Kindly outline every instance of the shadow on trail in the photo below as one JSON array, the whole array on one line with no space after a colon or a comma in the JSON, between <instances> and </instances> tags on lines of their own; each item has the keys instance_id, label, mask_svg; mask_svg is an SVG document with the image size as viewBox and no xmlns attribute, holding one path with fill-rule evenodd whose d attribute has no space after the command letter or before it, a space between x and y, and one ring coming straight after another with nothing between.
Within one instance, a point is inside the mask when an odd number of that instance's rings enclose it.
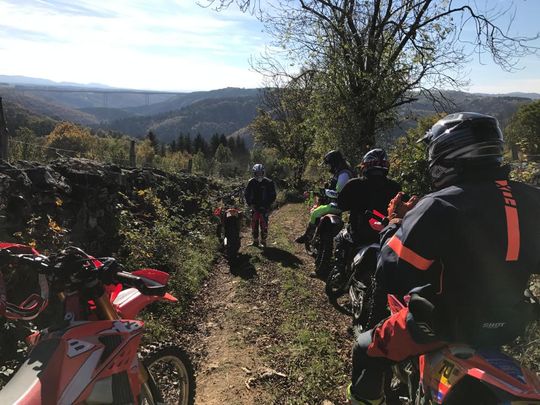
<instances>
[{"instance_id":1,"label":"shadow on trail","mask_svg":"<svg viewBox=\"0 0 540 405\"><path fill-rule=\"evenodd\" d=\"M240 253L236 259L236 260L229 262L230 271L232 275L240 277L243 279L248 280L254 278L257 274L255 266L251 263L250 258L251 260L251 255L243 253Z\"/></svg>"},{"instance_id":2,"label":"shadow on trail","mask_svg":"<svg viewBox=\"0 0 540 405\"><path fill-rule=\"evenodd\" d=\"M303 264L302 260L295 255L289 252L279 248L273 247L267 247L263 249L262 255L269 260L280 263L282 266L296 269L302 264Z\"/></svg>"}]
</instances>

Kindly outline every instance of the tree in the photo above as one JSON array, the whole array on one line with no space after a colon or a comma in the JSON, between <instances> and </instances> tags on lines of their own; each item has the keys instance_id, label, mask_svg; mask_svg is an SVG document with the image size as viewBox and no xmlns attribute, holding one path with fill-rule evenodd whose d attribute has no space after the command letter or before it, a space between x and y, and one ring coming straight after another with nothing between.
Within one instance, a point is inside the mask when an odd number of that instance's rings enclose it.
<instances>
[{"instance_id":1,"label":"tree","mask_svg":"<svg viewBox=\"0 0 540 405\"><path fill-rule=\"evenodd\" d=\"M534 160L540 160L540 100L539 100L520 106L520 107L511 119L505 131L506 139L507 141L520 147L520 149L528 155L536 155Z\"/></svg>"},{"instance_id":2,"label":"tree","mask_svg":"<svg viewBox=\"0 0 540 405\"><path fill-rule=\"evenodd\" d=\"M159 142L156 135L155 135L153 131L148 131L146 138L147 139L150 141L150 145L153 147L155 152L157 153L159 149Z\"/></svg>"},{"instance_id":3,"label":"tree","mask_svg":"<svg viewBox=\"0 0 540 405\"><path fill-rule=\"evenodd\" d=\"M90 153L97 138L93 136L88 128L84 128L75 124L68 122L62 122L57 124L51 133L46 137L44 146L48 149L46 154L50 157L56 157L60 155L75 157L82 157L86 156Z\"/></svg>"},{"instance_id":4,"label":"tree","mask_svg":"<svg viewBox=\"0 0 540 405\"><path fill-rule=\"evenodd\" d=\"M511 15L511 8L506 6L487 8L487 2L438 0L302 0L295 1L277 0L265 11L260 13L274 39L273 49L281 53L267 54L256 66L282 88L292 79L307 75L312 76L312 121L318 138L320 134L328 141L334 141L351 155L360 156L368 146L375 145L379 134L395 123L398 108L413 102L420 92L440 102L440 88L459 88L464 82L461 73L462 67L471 55L489 54L496 63L506 70L513 70L519 57L536 51L529 43L539 35L530 38L509 36L507 27L500 28L497 24L504 15ZM257 10L259 1L237 0L236 4L243 10ZM232 0L208 0L210 4L223 8L233 4ZM471 30L476 33L472 42L461 34ZM486 4L486 9L481 9L479 3Z\"/></svg>"},{"instance_id":5,"label":"tree","mask_svg":"<svg viewBox=\"0 0 540 405\"><path fill-rule=\"evenodd\" d=\"M210 143L210 152L213 157L220 143L220 138L218 134L216 133L214 133L211 138Z\"/></svg>"},{"instance_id":6,"label":"tree","mask_svg":"<svg viewBox=\"0 0 540 405\"><path fill-rule=\"evenodd\" d=\"M141 162L142 166L148 166L153 167L156 153L154 146L152 144L151 140L148 138L138 144L136 152L137 158L137 162Z\"/></svg>"},{"instance_id":7,"label":"tree","mask_svg":"<svg viewBox=\"0 0 540 405\"><path fill-rule=\"evenodd\" d=\"M291 185L296 188L301 188L303 174L307 166L316 131L310 118L310 102L313 88L309 82L310 78L307 74L298 79L292 80L284 88L268 89L265 93L263 101L267 111L261 109L250 127L254 134L256 143L266 147L273 148L279 152L280 156L291 170L290 181Z\"/></svg>"},{"instance_id":8,"label":"tree","mask_svg":"<svg viewBox=\"0 0 540 405\"><path fill-rule=\"evenodd\" d=\"M214 157L216 174L225 177L234 177L237 173L237 169L233 161L231 150L226 146L220 144L217 149Z\"/></svg>"},{"instance_id":9,"label":"tree","mask_svg":"<svg viewBox=\"0 0 540 405\"><path fill-rule=\"evenodd\" d=\"M208 152L208 144L205 140L200 133L198 133L193 142L193 153L195 154L199 152L204 152L202 153L206 155Z\"/></svg>"},{"instance_id":10,"label":"tree","mask_svg":"<svg viewBox=\"0 0 540 405\"><path fill-rule=\"evenodd\" d=\"M417 141L425 135L426 131L432 127L445 114L437 114L431 116L425 117L419 120L417 126L408 130L406 135L397 139L389 154L390 162L390 176L400 182L404 191L411 194L424 195L431 191L431 181L428 170L427 152L425 144L418 144Z\"/></svg>"}]
</instances>

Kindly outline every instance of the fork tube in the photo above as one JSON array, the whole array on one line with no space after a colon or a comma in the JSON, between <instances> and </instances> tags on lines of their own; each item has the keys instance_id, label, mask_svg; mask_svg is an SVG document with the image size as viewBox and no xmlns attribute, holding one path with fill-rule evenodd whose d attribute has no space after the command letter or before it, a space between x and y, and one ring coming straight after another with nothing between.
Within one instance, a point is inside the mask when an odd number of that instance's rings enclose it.
<instances>
[{"instance_id":1,"label":"fork tube","mask_svg":"<svg viewBox=\"0 0 540 405\"><path fill-rule=\"evenodd\" d=\"M98 298L94 300L99 314L101 319L108 320L118 320L121 318L117 312L110 301L108 294L105 292Z\"/></svg>"},{"instance_id":2,"label":"fork tube","mask_svg":"<svg viewBox=\"0 0 540 405\"><path fill-rule=\"evenodd\" d=\"M99 314L101 319L108 320L117 320L121 319L118 313L115 309L111 302L107 293L105 292L98 298L94 300ZM145 367L139 359L139 373L138 377L141 384L146 384L149 377L148 372Z\"/></svg>"}]
</instances>

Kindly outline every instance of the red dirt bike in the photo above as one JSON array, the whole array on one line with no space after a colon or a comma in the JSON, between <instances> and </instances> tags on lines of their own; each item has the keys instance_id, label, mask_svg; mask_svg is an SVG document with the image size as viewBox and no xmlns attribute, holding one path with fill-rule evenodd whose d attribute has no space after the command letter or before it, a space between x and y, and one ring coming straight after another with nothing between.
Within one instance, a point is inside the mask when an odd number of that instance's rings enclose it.
<instances>
[{"instance_id":1,"label":"red dirt bike","mask_svg":"<svg viewBox=\"0 0 540 405\"><path fill-rule=\"evenodd\" d=\"M435 404L454 405L473 404L478 405L513 404L527 405L540 404L540 380L537 375L519 364L516 360L496 349L474 348L470 346L461 344L451 344L435 351L421 355L416 358L394 366L394 374L400 381L408 386L408 403L415 404ZM396 313L404 308L410 297L406 297L403 301L392 295L388 295L388 303L391 313ZM534 297L537 306L539 301Z\"/></svg>"},{"instance_id":2,"label":"red dirt bike","mask_svg":"<svg viewBox=\"0 0 540 405\"><path fill-rule=\"evenodd\" d=\"M334 238L342 229L344 224L341 215L333 214L326 214L319 219L317 223L317 227L311 240L305 243L305 249L315 260L315 272L321 279L326 281L329 273L334 251ZM306 192L305 196L310 206L310 212L320 206L330 202L329 198L325 195L324 188L317 192Z\"/></svg>"},{"instance_id":3,"label":"red dirt bike","mask_svg":"<svg viewBox=\"0 0 540 405\"><path fill-rule=\"evenodd\" d=\"M243 215L243 211L237 208L238 204L235 200L240 198L244 189L240 188L227 195L221 197L221 205L214 210L214 216L218 218L219 222L216 229L216 234L220 242L220 244L228 260L233 261L237 259L239 250L241 245L241 231Z\"/></svg>"},{"instance_id":4,"label":"red dirt bike","mask_svg":"<svg viewBox=\"0 0 540 405\"><path fill-rule=\"evenodd\" d=\"M1 404L172 404L193 404L195 389L193 368L185 352L176 346L158 345L144 352L140 346L145 324L136 318L140 311L152 302L163 300L176 303L177 299L166 292L167 273L152 269L145 269L128 273L112 258L95 259L77 248L71 247L47 258L28 246L0 242L0 264L14 273L26 267L38 275L41 294L34 294L18 306L6 301L6 288L4 278L0 276L0 313L9 319L31 320L37 317L49 303L49 292L57 295L63 307L62 317L58 324L31 335L26 339L31 349L26 359L14 376L0 392Z\"/></svg>"}]
</instances>

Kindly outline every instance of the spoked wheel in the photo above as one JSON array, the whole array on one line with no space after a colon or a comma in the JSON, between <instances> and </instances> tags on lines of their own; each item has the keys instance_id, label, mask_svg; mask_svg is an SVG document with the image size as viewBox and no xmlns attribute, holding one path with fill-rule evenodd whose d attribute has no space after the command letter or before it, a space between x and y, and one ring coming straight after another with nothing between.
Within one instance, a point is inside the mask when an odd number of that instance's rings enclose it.
<instances>
[{"instance_id":1,"label":"spoked wheel","mask_svg":"<svg viewBox=\"0 0 540 405\"><path fill-rule=\"evenodd\" d=\"M235 235L227 239L226 252L227 259L230 261L234 261L238 256L238 254L240 247L240 239L238 235Z\"/></svg>"},{"instance_id":2,"label":"spoked wheel","mask_svg":"<svg viewBox=\"0 0 540 405\"><path fill-rule=\"evenodd\" d=\"M316 259L318 256L318 251L320 246L318 233L312 239L304 244L306 252L310 255Z\"/></svg>"},{"instance_id":3,"label":"spoked wheel","mask_svg":"<svg viewBox=\"0 0 540 405\"><path fill-rule=\"evenodd\" d=\"M328 277L333 254L333 242L332 238L324 237L321 238L315 262L315 272L321 279L326 280Z\"/></svg>"},{"instance_id":4,"label":"spoked wheel","mask_svg":"<svg viewBox=\"0 0 540 405\"><path fill-rule=\"evenodd\" d=\"M330 270L325 287L325 291L328 297L329 301L338 311L347 315L352 315L352 307L350 298L347 292L347 276L337 267L335 267Z\"/></svg>"},{"instance_id":5,"label":"spoked wheel","mask_svg":"<svg viewBox=\"0 0 540 405\"><path fill-rule=\"evenodd\" d=\"M368 274L364 274L359 280L356 272L349 285L349 295L351 300L351 304L353 320L353 325L360 325L364 331L375 325L370 325L371 314L374 303L373 291L374 285L374 275Z\"/></svg>"},{"instance_id":6,"label":"spoked wheel","mask_svg":"<svg viewBox=\"0 0 540 405\"><path fill-rule=\"evenodd\" d=\"M193 368L188 356L181 348L173 345L162 345L151 349L142 355L142 362L147 369L149 375L148 382L142 386L140 403L145 405L164 404L193 405L195 396L195 384Z\"/></svg>"},{"instance_id":7,"label":"spoked wheel","mask_svg":"<svg viewBox=\"0 0 540 405\"><path fill-rule=\"evenodd\" d=\"M362 322L363 318L366 318L366 316L362 316L367 310L364 305L367 292L366 286L359 281L353 279L349 287L349 296L351 304L351 309L353 320L353 325L361 325L363 330L365 327L365 322Z\"/></svg>"}]
</instances>

